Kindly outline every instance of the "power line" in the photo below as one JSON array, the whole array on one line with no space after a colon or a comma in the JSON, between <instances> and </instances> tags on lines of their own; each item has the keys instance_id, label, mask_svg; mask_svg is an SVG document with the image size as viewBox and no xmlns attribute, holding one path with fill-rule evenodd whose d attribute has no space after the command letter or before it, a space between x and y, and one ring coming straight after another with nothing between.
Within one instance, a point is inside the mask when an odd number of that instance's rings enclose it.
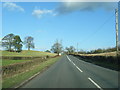
<instances>
[{"instance_id":1,"label":"power line","mask_svg":"<svg viewBox=\"0 0 120 90\"><path fill-rule=\"evenodd\" d=\"M77 55L78 53L78 42L77 44Z\"/></svg>"},{"instance_id":2,"label":"power line","mask_svg":"<svg viewBox=\"0 0 120 90\"><path fill-rule=\"evenodd\" d=\"M81 42L82 45L84 41L85 41L85 42L90 40L91 38L92 37L101 30L104 30L102 29L105 24L108 23L109 19L110 21L111 19L114 15L114 14L108 18L96 31L89 35L86 39Z\"/></svg>"}]
</instances>

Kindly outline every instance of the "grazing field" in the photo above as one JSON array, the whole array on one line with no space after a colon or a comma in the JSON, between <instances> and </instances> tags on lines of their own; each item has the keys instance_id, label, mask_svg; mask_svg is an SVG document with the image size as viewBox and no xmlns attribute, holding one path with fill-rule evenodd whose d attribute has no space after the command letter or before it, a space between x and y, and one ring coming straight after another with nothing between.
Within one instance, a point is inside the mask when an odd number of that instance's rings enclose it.
<instances>
[{"instance_id":1,"label":"grazing field","mask_svg":"<svg viewBox=\"0 0 120 90\"><path fill-rule=\"evenodd\" d=\"M3 51L0 51L1 52L2 52L2 56L7 57L44 57L48 55L49 56L53 56L57 55L53 53L44 52L29 50L31 51L25 50L23 50L23 51L19 53L15 52ZM14 59L16 60L10 59L7 60L3 58L2 61L2 66L4 66L12 64L20 63L29 61L32 59L17 59L19 60Z\"/></svg>"},{"instance_id":2,"label":"grazing field","mask_svg":"<svg viewBox=\"0 0 120 90\"><path fill-rule=\"evenodd\" d=\"M2 52L2 56L7 56L12 57L16 56L14 57L41 57L42 56L43 57L48 55L49 56L55 56L57 54L45 52L37 51L29 50L31 51L25 50L23 50L23 51L19 53L15 52L1 51L0 52Z\"/></svg>"},{"instance_id":3,"label":"grazing field","mask_svg":"<svg viewBox=\"0 0 120 90\"><path fill-rule=\"evenodd\" d=\"M22 62L32 61L30 60L2 60L2 66L5 66L18 63L24 63Z\"/></svg>"},{"instance_id":4,"label":"grazing field","mask_svg":"<svg viewBox=\"0 0 120 90\"><path fill-rule=\"evenodd\" d=\"M80 54L78 55L85 56L116 56L116 52L108 52L106 53L93 54Z\"/></svg>"},{"instance_id":5,"label":"grazing field","mask_svg":"<svg viewBox=\"0 0 120 90\"><path fill-rule=\"evenodd\" d=\"M1 55L3 59L2 58L2 67L6 68L4 67L7 67L8 68L6 73L4 74L3 75L3 79L2 84L4 89L5 88L14 87L14 85L19 84L25 80L29 78L38 72L39 72L56 62L59 58L60 57L53 57L57 55L57 54L45 52L38 51L28 50L30 51L26 50L23 50L23 51L19 53L15 52L4 51L0 51L0 53L2 53ZM20 58L19 57L22 59L14 59L16 60L10 59L11 58L13 58L14 56L15 58L17 57ZM4 59L6 57L11 57L6 59ZM30 59L29 59L25 57L30 57ZM50 56L49 58L45 56ZM34 57L36 59L31 59ZM10 73L11 71L9 70L12 70L12 73Z\"/></svg>"}]
</instances>

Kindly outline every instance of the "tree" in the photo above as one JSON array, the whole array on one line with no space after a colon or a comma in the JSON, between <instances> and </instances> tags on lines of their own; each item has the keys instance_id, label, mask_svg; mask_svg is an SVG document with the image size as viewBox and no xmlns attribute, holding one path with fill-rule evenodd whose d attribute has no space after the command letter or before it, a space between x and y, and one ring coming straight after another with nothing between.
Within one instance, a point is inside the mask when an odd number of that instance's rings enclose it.
<instances>
[{"instance_id":1,"label":"tree","mask_svg":"<svg viewBox=\"0 0 120 90\"><path fill-rule=\"evenodd\" d=\"M50 50L46 50L45 52L49 52L50 54Z\"/></svg>"},{"instance_id":2,"label":"tree","mask_svg":"<svg viewBox=\"0 0 120 90\"><path fill-rule=\"evenodd\" d=\"M13 44L14 46L15 51L17 52L21 52L22 50L22 45L23 47L22 42L22 41L20 37L21 36L16 35L14 38Z\"/></svg>"},{"instance_id":3,"label":"tree","mask_svg":"<svg viewBox=\"0 0 120 90\"><path fill-rule=\"evenodd\" d=\"M12 34L9 34L2 38L2 47L4 47L9 51L11 51L13 46L14 36L14 34L10 33Z\"/></svg>"},{"instance_id":4,"label":"tree","mask_svg":"<svg viewBox=\"0 0 120 90\"><path fill-rule=\"evenodd\" d=\"M95 53L103 53L103 50L99 48L98 49L93 52Z\"/></svg>"},{"instance_id":5,"label":"tree","mask_svg":"<svg viewBox=\"0 0 120 90\"><path fill-rule=\"evenodd\" d=\"M67 53L70 54L74 53L75 52L75 48L72 46L68 47L66 47Z\"/></svg>"},{"instance_id":6,"label":"tree","mask_svg":"<svg viewBox=\"0 0 120 90\"><path fill-rule=\"evenodd\" d=\"M28 37L25 37L24 44L27 46L25 47L29 49L27 50L30 50L30 48L35 48L33 40L34 40L34 38L30 36L26 36Z\"/></svg>"},{"instance_id":7,"label":"tree","mask_svg":"<svg viewBox=\"0 0 120 90\"><path fill-rule=\"evenodd\" d=\"M62 48L63 48L61 43L57 40L56 41L52 47L51 50L52 51L55 53L59 54L58 55L62 52Z\"/></svg>"}]
</instances>

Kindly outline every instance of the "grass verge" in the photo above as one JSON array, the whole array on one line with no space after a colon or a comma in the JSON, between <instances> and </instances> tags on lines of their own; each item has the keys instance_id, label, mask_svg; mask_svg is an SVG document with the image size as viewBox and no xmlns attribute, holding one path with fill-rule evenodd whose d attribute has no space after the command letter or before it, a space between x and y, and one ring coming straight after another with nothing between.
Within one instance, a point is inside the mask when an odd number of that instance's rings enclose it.
<instances>
[{"instance_id":1,"label":"grass verge","mask_svg":"<svg viewBox=\"0 0 120 90\"><path fill-rule=\"evenodd\" d=\"M44 62L43 62L36 66L31 70L17 75L16 76L4 78L2 81L2 88L10 88L15 86L18 85L32 76L37 73L40 72L44 69L50 66L56 62L58 60L59 60L60 57L55 57L57 58L51 58L48 60Z\"/></svg>"}]
</instances>

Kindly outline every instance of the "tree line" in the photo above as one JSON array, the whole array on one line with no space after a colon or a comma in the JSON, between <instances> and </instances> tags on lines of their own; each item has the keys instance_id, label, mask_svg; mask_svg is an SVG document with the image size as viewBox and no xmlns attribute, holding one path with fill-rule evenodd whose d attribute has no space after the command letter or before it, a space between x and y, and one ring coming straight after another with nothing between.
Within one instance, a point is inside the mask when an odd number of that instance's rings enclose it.
<instances>
[{"instance_id":1,"label":"tree line","mask_svg":"<svg viewBox=\"0 0 120 90\"><path fill-rule=\"evenodd\" d=\"M58 54L64 52L62 53L71 54L77 54L75 53L80 54L93 54L102 53L111 52L115 52L116 51L116 47L109 48L103 49L99 48L94 50L88 51L81 50L77 52L74 46L70 46L65 48L64 49L62 45L57 39L54 45L53 44L51 51ZM48 49L46 52L50 52ZM120 51L120 48L119 49Z\"/></svg>"},{"instance_id":2,"label":"tree line","mask_svg":"<svg viewBox=\"0 0 120 90\"><path fill-rule=\"evenodd\" d=\"M7 35L2 38L1 43L2 47L3 47L8 51L13 52L11 51L17 52L21 52L22 50L23 45L25 45L28 50L32 49L30 48L35 48L34 41L33 43L34 39L34 38L30 36L25 37L24 40L25 41L22 41L19 35L15 35L12 33L11 33Z\"/></svg>"},{"instance_id":3,"label":"tree line","mask_svg":"<svg viewBox=\"0 0 120 90\"><path fill-rule=\"evenodd\" d=\"M34 39L34 38L30 36L25 37L24 40L25 41L22 41L19 35L15 35L11 33L12 34L9 34L3 37L1 41L2 47L3 47L8 51L21 52L22 50L23 45L25 45L28 50L32 49L30 48L35 48L34 41L33 43ZM80 54L91 54L100 53L111 52L116 51L116 47L104 49L100 49L100 48L95 50L87 51L82 50L77 52L76 51L75 47L74 46L70 46L65 48L63 48L62 43L58 40L57 39L53 45L50 50L46 50L46 52L50 52L57 53L59 55L60 53L73 54L77 53Z\"/></svg>"},{"instance_id":4,"label":"tree line","mask_svg":"<svg viewBox=\"0 0 120 90\"><path fill-rule=\"evenodd\" d=\"M77 53L81 54L95 54L102 53L111 52L115 52L116 51L116 47L113 47L104 49L99 48L94 50L86 51L82 50ZM119 48L119 50L120 50L120 49Z\"/></svg>"}]
</instances>

